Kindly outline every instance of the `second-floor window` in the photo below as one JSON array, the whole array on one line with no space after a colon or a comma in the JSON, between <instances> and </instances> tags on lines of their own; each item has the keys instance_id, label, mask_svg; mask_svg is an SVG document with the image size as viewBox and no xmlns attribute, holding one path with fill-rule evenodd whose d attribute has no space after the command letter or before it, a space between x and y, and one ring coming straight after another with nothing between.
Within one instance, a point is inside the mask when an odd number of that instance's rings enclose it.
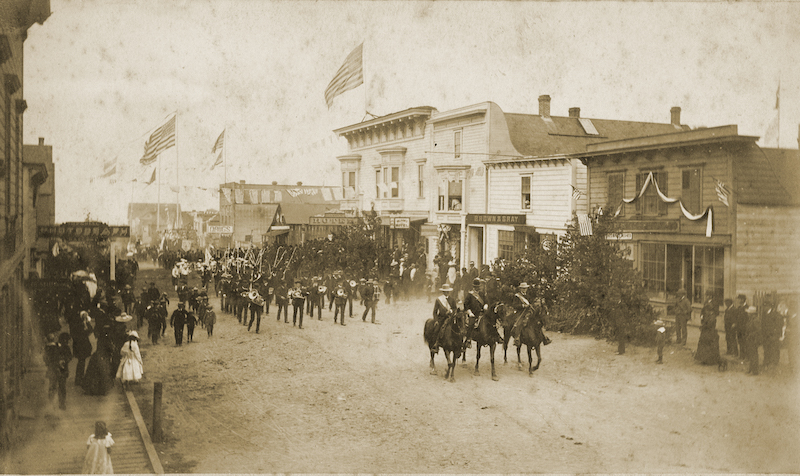
<instances>
[{"instance_id":1,"label":"second-floor window","mask_svg":"<svg viewBox=\"0 0 800 476\"><path fill-rule=\"evenodd\" d=\"M356 180L356 171L346 171L342 173L343 187L343 196L347 199L351 198L355 198Z\"/></svg>"},{"instance_id":2,"label":"second-floor window","mask_svg":"<svg viewBox=\"0 0 800 476\"><path fill-rule=\"evenodd\" d=\"M461 211L463 205L462 180L450 181L441 182L439 186L438 207L438 211Z\"/></svg>"},{"instance_id":3,"label":"second-floor window","mask_svg":"<svg viewBox=\"0 0 800 476\"><path fill-rule=\"evenodd\" d=\"M700 212L702 205L702 190L701 186L702 182L701 172L700 168L690 168L682 170L682 184L681 201L686 208L692 213L696 214Z\"/></svg>"},{"instance_id":4,"label":"second-floor window","mask_svg":"<svg viewBox=\"0 0 800 476\"><path fill-rule=\"evenodd\" d=\"M521 176L521 209L526 210L531 210L531 176Z\"/></svg>"},{"instance_id":5,"label":"second-floor window","mask_svg":"<svg viewBox=\"0 0 800 476\"><path fill-rule=\"evenodd\" d=\"M418 198L424 198L424 165L420 164L419 166L418 164Z\"/></svg>"},{"instance_id":6,"label":"second-floor window","mask_svg":"<svg viewBox=\"0 0 800 476\"><path fill-rule=\"evenodd\" d=\"M376 171L376 179L377 197L382 199L399 198L399 166L387 166Z\"/></svg>"},{"instance_id":7,"label":"second-floor window","mask_svg":"<svg viewBox=\"0 0 800 476\"><path fill-rule=\"evenodd\" d=\"M667 211L667 203L663 202L659 196L656 190L655 184L651 183L648 187L643 196L636 200L636 207L637 213L646 216L652 216L665 215ZM653 171L653 178L661 192L668 197L667 178L667 172L658 171L660 172ZM636 193L638 194L645 182L650 171L637 174L636 181Z\"/></svg>"},{"instance_id":8,"label":"second-floor window","mask_svg":"<svg viewBox=\"0 0 800 476\"><path fill-rule=\"evenodd\" d=\"M461 157L462 147L462 130L454 131L454 158L458 159Z\"/></svg>"}]
</instances>

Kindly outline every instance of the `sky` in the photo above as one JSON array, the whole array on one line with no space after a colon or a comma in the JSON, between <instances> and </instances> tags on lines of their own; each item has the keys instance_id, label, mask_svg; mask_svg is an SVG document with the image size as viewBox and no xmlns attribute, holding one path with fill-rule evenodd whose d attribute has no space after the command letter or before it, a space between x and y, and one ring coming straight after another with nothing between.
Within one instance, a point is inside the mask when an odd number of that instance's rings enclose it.
<instances>
[{"instance_id":1,"label":"sky","mask_svg":"<svg viewBox=\"0 0 800 476\"><path fill-rule=\"evenodd\" d=\"M216 190L223 181L320 185L340 185L338 156L348 153L346 142L331 131L364 120L367 112L380 116L416 106L431 106L444 111L486 101L496 102L504 112L538 114L538 96L551 95L551 115L567 116L569 107L581 107L581 117L668 123L672 106L682 107L681 122L695 128L737 124L740 134L761 136L760 145L776 146L776 138L763 136L779 114L781 147L797 149L800 111L800 4L794 2L712 3L576 2L332 2L229 0L50 0L52 14L43 25L33 25L25 43L24 94L29 106L24 116L24 142L35 145L41 136L52 147L56 171L56 222L83 220L88 216L113 224L126 224L128 202L176 202L185 210L204 210L220 206ZM331 109L325 103L324 90L350 51L363 41L365 84L334 99ZM146 139L172 114L177 114L177 146L160 154L160 180L146 186L154 168L139 165ZM213 168L212 145L225 129L226 166ZM104 163L117 159L117 174L101 179Z\"/></svg>"}]
</instances>

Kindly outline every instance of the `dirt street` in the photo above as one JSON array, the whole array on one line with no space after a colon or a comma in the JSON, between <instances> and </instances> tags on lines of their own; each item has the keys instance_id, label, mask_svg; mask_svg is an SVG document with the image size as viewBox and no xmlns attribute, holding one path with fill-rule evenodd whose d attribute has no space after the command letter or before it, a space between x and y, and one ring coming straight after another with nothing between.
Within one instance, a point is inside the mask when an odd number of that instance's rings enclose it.
<instances>
[{"instance_id":1,"label":"dirt street","mask_svg":"<svg viewBox=\"0 0 800 476\"><path fill-rule=\"evenodd\" d=\"M358 303L344 327L333 324L333 313L326 309L321 320L306 318L302 331L290 324L276 321L275 306L262 320L260 333L249 332L232 316L219 311L219 300L211 298L219 317L212 339L198 326L193 343L176 348L170 328L160 345L150 345L141 329L145 377L137 392L140 404L148 412L154 380L164 382L165 443L158 445L166 471L211 473L312 472L382 473L657 472L796 472L800 466L798 381L790 376L784 360L779 369L754 377L745 374L743 365L732 365L726 373L694 363L691 354L698 336L687 347L667 346L664 365L655 365L655 349L631 347L624 356L615 355L616 346L590 338L551 334L554 343L543 348L543 364L531 377L516 368L516 354L509 349L509 364L504 365L501 347L496 353L499 381L491 381L488 352L483 353L479 376L473 375L475 349L468 350L467 366L457 365L454 384L444 380L445 361L441 353L436 358L438 375L430 375L422 330L433 306L422 299L378 306L378 324L362 323ZM161 270L158 283L166 291L166 271ZM150 281L154 271L143 270L140 277Z\"/></svg>"}]
</instances>

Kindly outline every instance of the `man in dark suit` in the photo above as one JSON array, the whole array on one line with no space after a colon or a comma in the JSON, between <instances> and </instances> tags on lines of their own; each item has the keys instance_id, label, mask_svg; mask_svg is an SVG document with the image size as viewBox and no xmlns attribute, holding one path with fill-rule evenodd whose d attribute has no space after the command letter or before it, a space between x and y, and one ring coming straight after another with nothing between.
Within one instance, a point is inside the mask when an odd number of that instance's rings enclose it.
<instances>
[{"instance_id":1,"label":"man in dark suit","mask_svg":"<svg viewBox=\"0 0 800 476\"><path fill-rule=\"evenodd\" d=\"M679 289L677 293L678 299L675 305L676 343L677 344L685 345L687 337L687 322L691 319L692 307L684 289Z\"/></svg>"},{"instance_id":2,"label":"man in dark suit","mask_svg":"<svg viewBox=\"0 0 800 476\"><path fill-rule=\"evenodd\" d=\"M361 290L361 297L365 306L364 312L361 320L365 322L368 313L371 309L371 323L375 324L375 319L377 300L375 290L375 286L370 278L362 287Z\"/></svg>"},{"instance_id":3,"label":"man in dark suit","mask_svg":"<svg viewBox=\"0 0 800 476\"><path fill-rule=\"evenodd\" d=\"M189 318L187 311L185 309L185 304L181 302L177 304L177 309L172 314L170 321L170 326L173 327L176 345L180 346L182 344L184 328Z\"/></svg>"}]
</instances>

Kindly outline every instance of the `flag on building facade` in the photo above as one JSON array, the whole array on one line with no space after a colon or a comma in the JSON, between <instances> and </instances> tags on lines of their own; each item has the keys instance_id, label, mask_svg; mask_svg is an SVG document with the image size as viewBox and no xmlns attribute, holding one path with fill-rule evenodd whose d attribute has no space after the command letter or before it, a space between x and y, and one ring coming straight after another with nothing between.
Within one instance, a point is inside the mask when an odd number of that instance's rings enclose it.
<instances>
[{"instance_id":1,"label":"flag on building facade","mask_svg":"<svg viewBox=\"0 0 800 476\"><path fill-rule=\"evenodd\" d=\"M176 140L175 136L176 126L176 115L173 115L168 121L154 131L150 136L145 145L144 154L140 160L141 165L148 165L154 162L162 151L170 147L175 146Z\"/></svg>"},{"instance_id":2,"label":"flag on building facade","mask_svg":"<svg viewBox=\"0 0 800 476\"><path fill-rule=\"evenodd\" d=\"M571 185L570 185L572 189L572 198L575 200L581 199L579 198L584 195L584 192L583 192L577 188Z\"/></svg>"},{"instance_id":3,"label":"flag on building facade","mask_svg":"<svg viewBox=\"0 0 800 476\"><path fill-rule=\"evenodd\" d=\"M345 92L353 89L363 84L363 62L362 55L363 43L358 46L350 53L329 84L325 91L325 97L328 108L330 108L335 97Z\"/></svg>"},{"instance_id":4,"label":"flag on building facade","mask_svg":"<svg viewBox=\"0 0 800 476\"><path fill-rule=\"evenodd\" d=\"M224 138L225 130L223 130L216 141L212 149L212 154L219 152L214 163L211 168L212 170L217 166L222 164L223 160L223 156Z\"/></svg>"},{"instance_id":5,"label":"flag on building facade","mask_svg":"<svg viewBox=\"0 0 800 476\"><path fill-rule=\"evenodd\" d=\"M727 206L729 206L729 200L730 192L728 188L722 182L715 178L713 178L715 185L716 192L719 200Z\"/></svg>"}]
</instances>

